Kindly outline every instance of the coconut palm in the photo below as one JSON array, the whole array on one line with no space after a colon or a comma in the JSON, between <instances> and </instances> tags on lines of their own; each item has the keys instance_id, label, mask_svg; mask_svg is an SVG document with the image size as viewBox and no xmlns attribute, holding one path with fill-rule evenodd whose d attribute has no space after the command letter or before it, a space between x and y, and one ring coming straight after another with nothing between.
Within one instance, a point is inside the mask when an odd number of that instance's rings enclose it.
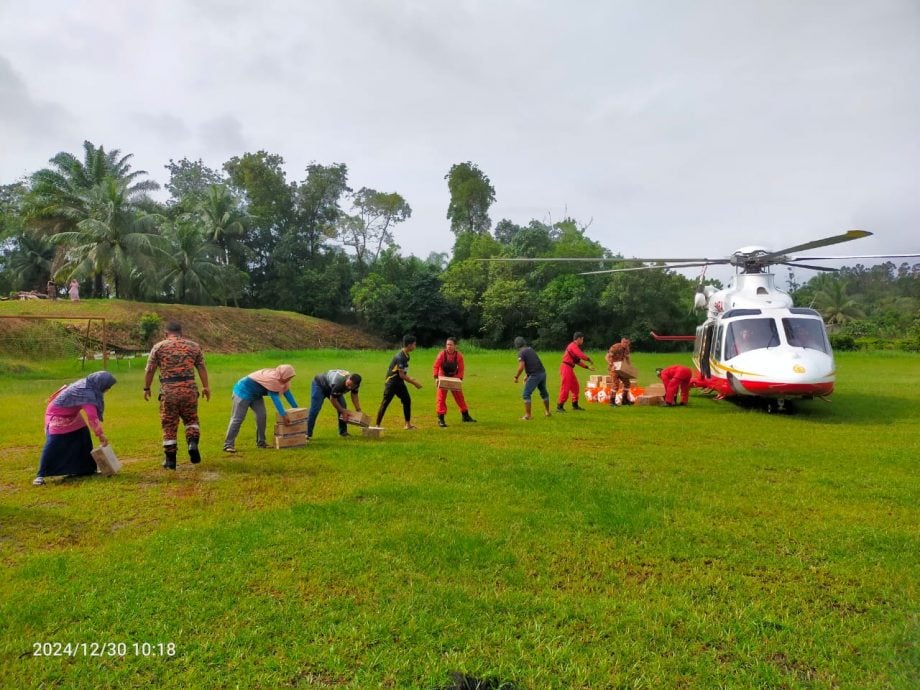
<instances>
[{"instance_id":1,"label":"coconut palm","mask_svg":"<svg viewBox=\"0 0 920 690\"><path fill-rule=\"evenodd\" d=\"M163 235L164 243L158 254L157 263L159 268L155 278L160 287L168 290L178 303L209 304L222 300L223 292L221 279L223 267L217 264L215 260L221 250L195 226L188 223L178 222L164 227Z\"/></svg>"},{"instance_id":2,"label":"coconut palm","mask_svg":"<svg viewBox=\"0 0 920 690\"><path fill-rule=\"evenodd\" d=\"M64 270L70 269L73 274L94 276L94 296L102 296L105 281L111 284L114 297L132 297L123 293L122 286L129 286L128 279L134 267L150 261L157 245L156 228L162 217L135 209L129 198L130 193L120 180L114 177L108 177L87 190L79 190L73 197L82 218L75 223L75 229L58 232L51 236L51 241L64 249Z\"/></svg>"},{"instance_id":3,"label":"coconut palm","mask_svg":"<svg viewBox=\"0 0 920 690\"><path fill-rule=\"evenodd\" d=\"M847 292L846 284L841 280L835 279L825 280L821 288L814 294L814 305L829 325L838 327L848 322L864 318L865 315L857 299L851 296Z\"/></svg>"},{"instance_id":4,"label":"coconut palm","mask_svg":"<svg viewBox=\"0 0 920 690\"><path fill-rule=\"evenodd\" d=\"M34 173L31 178L31 188L24 201L24 216L29 226L50 237L66 257L64 263L69 269L78 266L94 278L94 295L101 296L105 278L113 280L114 292L118 294L118 285L129 272L134 253L148 244L149 240L135 236L149 233L155 224L149 215L140 211L140 207L148 200L147 193L160 187L156 182L140 179L147 174L144 170L131 171L131 154L122 156L118 149L107 151L86 140L82 161L70 153L60 152L50 159L51 166ZM96 247L88 246L95 238L100 244Z\"/></svg>"},{"instance_id":5,"label":"coconut palm","mask_svg":"<svg viewBox=\"0 0 920 690\"><path fill-rule=\"evenodd\" d=\"M193 216L208 239L220 247L219 259L223 265L230 265L230 254L242 256L245 250L241 242L251 217L240 209L239 203L225 185L211 185L197 206Z\"/></svg>"},{"instance_id":6,"label":"coconut palm","mask_svg":"<svg viewBox=\"0 0 920 690\"><path fill-rule=\"evenodd\" d=\"M55 246L41 237L27 232L18 235L12 239L14 247L7 257L7 265L13 276L15 285L25 289L42 289L52 274L52 263L55 253Z\"/></svg>"}]
</instances>

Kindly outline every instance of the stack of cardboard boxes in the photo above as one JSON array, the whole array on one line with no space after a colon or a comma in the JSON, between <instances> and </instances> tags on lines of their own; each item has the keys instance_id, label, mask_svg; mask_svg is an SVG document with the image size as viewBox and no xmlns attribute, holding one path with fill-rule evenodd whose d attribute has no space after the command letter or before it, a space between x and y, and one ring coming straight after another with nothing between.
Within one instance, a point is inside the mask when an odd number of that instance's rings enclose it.
<instances>
[{"instance_id":1,"label":"stack of cardboard boxes","mask_svg":"<svg viewBox=\"0 0 920 690\"><path fill-rule=\"evenodd\" d=\"M280 415L276 421L274 433L275 445L276 449L306 446L308 441L307 434L307 426L308 408L291 408L286 412L289 423L285 424Z\"/></svg>"}]
</instances>

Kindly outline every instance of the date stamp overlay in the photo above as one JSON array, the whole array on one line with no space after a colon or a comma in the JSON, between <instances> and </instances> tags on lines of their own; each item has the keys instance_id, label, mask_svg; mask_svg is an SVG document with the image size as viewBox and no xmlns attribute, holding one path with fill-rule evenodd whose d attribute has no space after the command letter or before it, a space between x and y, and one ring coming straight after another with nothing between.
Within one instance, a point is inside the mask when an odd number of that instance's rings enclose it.
<instances>
[{"instance_id":1,"label":"date stamp overlay","mask_svg":"<svg viewBox=\"0 0 920 690\"><path fill-rule=\"evenodd\" d=\"M173 642L33 642L30 655L34 657L126 657L130 656L147 657L174 657L177 653L177 645Z\"/></svg>"}]
</instances>

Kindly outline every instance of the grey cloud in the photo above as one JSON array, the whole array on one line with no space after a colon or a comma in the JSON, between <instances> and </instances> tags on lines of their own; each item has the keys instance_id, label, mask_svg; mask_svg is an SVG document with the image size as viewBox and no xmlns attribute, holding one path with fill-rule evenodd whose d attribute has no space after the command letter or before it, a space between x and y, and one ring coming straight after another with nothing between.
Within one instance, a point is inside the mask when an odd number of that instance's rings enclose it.
<instances>
[{"instance_id":1,"label":"grey cloud","mask_svg":"<svg viewBox=\"0 0 920 690\"><path fill-rule=\"evenodd\" d=\"M66 134L70 128L66 125L71 119L70 113L62 106L56 103L39 101L33 98L25 84L16 72L8 59L0 55L0 121L7 132L6 136L10 139L19 138L32 142L38 142L49 137L56 138Z\"/></svg>"}]
</instances>

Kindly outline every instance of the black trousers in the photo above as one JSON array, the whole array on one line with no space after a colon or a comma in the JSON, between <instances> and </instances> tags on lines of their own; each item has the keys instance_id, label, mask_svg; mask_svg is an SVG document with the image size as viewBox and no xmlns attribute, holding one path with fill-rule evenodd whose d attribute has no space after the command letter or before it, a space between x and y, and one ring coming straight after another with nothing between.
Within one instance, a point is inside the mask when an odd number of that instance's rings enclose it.
<instances>
[{"instance_id":1,"label":"black trousers","mask_svg":"<svg viewBox=\"0 0 920 690\"><path fill-rule=\"evenodd\" d=\"M394 397L398 397L402 404L405 422L408 423L411 421L411 398L408 389L404 380L398 377L385 384L383 399L377 414L376 421L376 426L381 426L381 422L390 403Z\"/></svg>"}]
</instances>

